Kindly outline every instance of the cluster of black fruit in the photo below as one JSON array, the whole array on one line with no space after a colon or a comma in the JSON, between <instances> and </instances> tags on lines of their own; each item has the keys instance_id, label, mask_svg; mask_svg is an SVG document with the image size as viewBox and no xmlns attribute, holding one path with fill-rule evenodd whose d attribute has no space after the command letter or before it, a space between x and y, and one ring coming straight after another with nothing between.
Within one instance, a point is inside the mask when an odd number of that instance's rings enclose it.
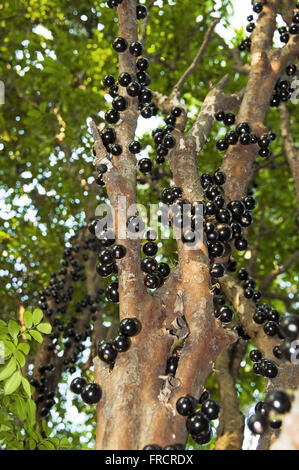
<instances>
[{"instance_id":1,"label":"cluster of black fruit","mask_svg":"<svg viewBox=\"0 0 299 470\"><path fill-rule=\"evenodd\" d=\"M251 39L252 38L248 37L244 39L238 44L238 49L241 51L246 51L250 52L251 48ZM254 20L253 15L249 15L247 18L248 24L246 27L246 31L250 33L254 31L255 27L255 23L252 21ZM253 12L258 14L262 11L264 2L258 2L253 5Z\"/></svg>"},{"instance_id":2,"label":"cluster of black fruit","mask_svg":"<svg viewBox=\"0 0 299 470\"><path fill-rule=\"evenodd\" d=\"M130 338L138 334L141 330L141 325L138 319L134 318L125 318L120 322L119 329L119 333L114 340L110 341L106 340L101 340L98 345L98 356L101 360L110 365L114 364L118 353L125 352L128 350L131 344L131 340Z\"/></svg>"},{"instance_id":3,"label":"cluster of black fruit","mask_svg":"<svg viewBox=\"0 0 299 470\"><path fill-rule=\"evenodd\" d=\"M84 402L88 404L94 404L100 401L102 395L102 391L99 385L93 382L87 383L85 379L81 377L76 377L71 383L70 388L72 392L76 394L80 394Z\"/></svg>"},{"instance_id":4,"label":"cluster of black fruit","mask_svg":"<svg viewBox=\"0 0 299 470\"><path fill-rule=\"evenodd\" d=\"M281 102L286 102L290 100L295 90L291 85L291 81L290 81L285 78L278 80L275 86L274 91L270 104L271 107L278 107ZM293 77L297 72L297 68L295 64L290 64L286 69L286 73L289 77Z\"/></svg>"},{"instance_id":5,"label":"cluster of black fruit","mask_svg":"<svg viewBox=\"0 0 299 470\"><path fill-rule=\"evenodd\" d=\"M30 379L30 384L36 388L37 397L36 402L39 407L39 413L41 417L46 417L55 403L54 399L55 393L51 388L53 375L60 362L62 363L62 369L65 369L72 373L76 371L74 364L77 362L79 354L84 350L83 342L90 336L92 329L88 321L84 324L80 323L80 331L76 330L76 325L79 319L75 316L72 316L70 321L65 325L64 317L74 294L74 289L69 282L85 281L84 263L89 257L85 250L97 251L99 247L98 240L94 237L85 237L84 241L80 245L76 237L71 237L72 246L66 248L63 254L62 267L57 274L55 273L51 275L51 279L48 286L43 289L40 293L38 305L49 319L52 325L52 330L51 334L47 336L47 350L50 352L55 351L58 347L65 352L61 357L55 354L53 362L40 365L38 371L34 371L34 378ZM78 314L84 309L88 309L89 315L87 316L96 322L97 318L98 304L104 291L100 288L94 300L87 294L81 301L76 303L74 307L75 313Z\"/></svg>"},{"instance_id":6,"label":"cluster of black fruit","mask_svg":"<svg viewBox=\"0 0 299 470\"><path fill-rule=\"evenodd\" d=\"M55 392L48 390L46 372L52 372L55 370L54 365L50 363L50 364L46 365L48 366L44 365L39 366L39 370L40 380L34 379L30 379L30 384L39 392L35 400L35 404L40 405L39 413L41 417L45 417L49 415L50 410L55 404Z\"/></svg>"},{"instance_id":7,"label":"cluster of black fruit","mask_svg":"<svg viewBox=\"0 0 299 470\"><path fill-rule=\"evenodd\" d=\"M136 7L136 16L138 20L143 20L147 15L148 14L146 6L138 4ZM107 0L107 6L112 9L115 8L116 8L124 1L122 0Z\"/></svg>"},{"instance_id":8,"label":"cluster of black fruit","mask_svg":"<svg viewBox=\"0 0 299 470\"><path fill-rule=\"evenodd\" d=\"M157 238L157 234L153 230L149 230L146 234L146 242L142 248L143 253L146 257L142 259L141 263L141 267L142 271L146 274L144 279L144 283L147 288L151 289L155 289L160 288L164 284L164 280L169 276L170 272L170 268L168 264L163 262L158 263L154 257L158 250L157 244L154 242Z\"/></svg>"},{"instance_id":9,"label":"cluster of black fruit","mask_svg":"<svg viewBox=\"0 0 299 470\"><path fill-rule=\"evenodd\" d=\"M247 145L258 144L259 148L259 155L264 158L269 158L271 154L269 147L271 141L275 140L276 136L274 132L270 131L266 134L261 135L260 137L255 134L251 132L251 126L246 122L240 122L235 128L235 130L231 130L226 133L225 137L217 141L216 144L217 149L221 151L226 151L230 145L235 145L239 143L242 145ZM225 125L231 126L235 122L233 113L224 114L226 113L223 111L218 111L215 116L216 120L220 122L223 121Z\"/></svg>"},{"instance_id":10,"label":"cluster of black fruit","mask_svg":"<svg viewBox=\"0 0 299 470\"><path fill-rule=\"evenodd\" d=\"M165 124L166 124L164 128L158 128L152 131L152 135L154 142L155 148L157 155L156 160L158 164L164 163L165 159L169 152L176 144L176 139L170 134L175 130L176 119L182 115L182 109L178 107L173 107L170 114L165 118Z\"/></svg>"},{"instance_id":11,"label":"cluster of black fruit","mask_svg":"<svg viewBox=\"0 0 299 470\"><path fill-rule=\"evenodd\" d=\"M204 391L199 400L197 400L193 397L189 395L179 398L176 404L176 411L182 416L187 417L186 422L186 426L187 430L191 435L194 441L198 444L203 445L211 441L213 435L210 421L217 419L220 411L220 406L216 401L211 399L208 390ZM201 405L200 411L196 411L199 405Z\"/></svg>"},{"instance_id":12,"label":"cluster of black fruit","mask_svg":"<svg viewBox=\"0 0 299 470\"><path fill-rule=\"evenodd\" d=\"M292 22L293 22L289 27L283 26L278 29L278 30L280 37L280 41L285 44L288 43L289 39L290 39L290 35L295 35L299 34L299 11L294 10L292 18Z\"/></svg>"},{"instance_id":13,"label":"cluster of black fruit","mask_svg":"<svg viewBox=\"0 0 299 470\"><path fill-rule=\"evenodd\" d=\"M142 43L138 41L134 41L129 45L126 39L118 36L113 42L113 48L118 53L123 53L128 49L131 54L136 57L139 57L136 62L137 72L136 79L126 71L120 74L116 83L112 75L106 75L103 80L103 83L105 87L109 88L109 94L113 99L112 104L113 108L106 112L105 117L106 121L110 124L116 124L120 118L119 112L125 111L128 107L128 99L118 94L119 87L123 87L126 88L127 95L132 98L137 97L138 99L138 108L141 112L141 116L148 119L157 114L157 107L152 103L153 95L152 91L146 87L151 84L151 79L146 70L149 68L149 61L144 57L140 57L144 51Z\"/></svg>"},{"instance_id":14,"label":"cluster of black fruit","mask_svg":"<svg viewBox=\"0 0 299 470\"><path fill-rule=\"evenodd\" d=\"M249 357L254 363L253 368L253 372L258 375L262 375L263 376L271 379L276 377L278 373L278 369L277 367L273 362L262 357L262 353L258 350L257 349L253 349L250 353Z\"/></svg>"},{"instance_id":15,"label":"cluster of black fruit","mask_svg":"<svg viewBox=\"0 0 299 470\"><path fill-rule=\"evenodd\" d=\"M255 413L250 416L247 421L247 424L250 430L255 434L263 434L267 429L269 425L272 428L277 429L281 427L282 422L280 416L290 411L291 407L291 401L288 395L283 391L278 390L276 391L270 391L266 396L264 402L258 402L255 407Z\"/></svg>"}]
</instances>

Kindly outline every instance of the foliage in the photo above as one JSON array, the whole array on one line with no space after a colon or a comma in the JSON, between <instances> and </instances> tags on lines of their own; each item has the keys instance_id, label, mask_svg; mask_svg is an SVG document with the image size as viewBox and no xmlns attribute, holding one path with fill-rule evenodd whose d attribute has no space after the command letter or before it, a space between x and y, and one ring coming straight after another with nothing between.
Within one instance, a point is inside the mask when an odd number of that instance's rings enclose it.
<instances>
[{"instance_id":1,"label":"foliage","mask_svg":"<svg viewBox=\"0 0 299 470\"><path fill-rule=\"evenodd\" d=\"M61 400L55 408L57 422L66 421L63 432L50 422L53 438L43 438L35 423L35 404L32 398L32 390L23 371L30 353L42 339L41 333L49 334L49 327L38 319L40 315L36 309L38 292L49 282L51 273L58 271L64 247L70 245L69 239L93 214L96 202L106 197L105 189L98 193L94 186L91 149L92 145L87 123L88 117L93 117L97 123L103 122L103 113L107 108L101 83L102 77L108 73L117 74L117 59L110 46L117 32L115 12L106 8L104 1L88 0L5 1L0 6L1 17L0 46L0 75L6 86L6 104L0 107L1 150L0 159L1 197L3 204L0 236L1 258L1 337L6 349L6 364L0 371L1 400L0 445L7 449L56 448L67 447L71 439L73 448L83 447L92 441L94 411L82 404L80 409L86 416L86 421L75 430L67 413L68 401L66 394L67 373L62 376ZM230 0L197 2L190 0L162 0L153 5L145 46L151 60L152 89L168 94L197 52L212 17L221 17L222 26L228 28L232 13ZM296 248L298 234L294 222L295 196L293 182L283 151L280 136L271 146L276 159L264 169L262 161L257 168L254 190L259 203L255 211L255 223L249 231L250 249L243 255L236 254L236 259L248 266L254 258L253 272L260 281L270 272L286 261ZM190 126L198 112L211 82L215 83L228 72L231 79L226 91L238 91L245 86L246 77L234 71L232 59L218 34L214 34L199 66L183 86L182 96L190 114ZM221 164L221 157L215 150L215 140L225 131L218 122L213 128L211 137L198 157L199 172L211 171ZM151 191L147 179L139 176L138 199L140 203L157 202L163 187L171 183L166 162ZM274 281L267 290L289 297L295 294L298 281L298 264L293 264L288 271ZM246 409L252 402L252 388L262 392L262 383L253 384L247 355L238 385L241 408ZM165 240L158 253L174 267L178 261L172 240ZM116 322L115 307L103 300L103 318L106 327ZM74 302L85 294L85 286L79 283L74 301L63 319L67 323L74 314ZM279 134L279 113L275 110L268 113L267 125ZM299 108L290 103L294 141L299 139L299 128L295 126ZM296 307L274 299L272 305L282 312L293 311ZM152 142L147 128L140 123L139 129L144 147ZM17 313L21 306L25 306L24 329L19 325ZM211 375L209 385L217 397L217 385ZM240 29L233 40L234 46L243 35ZM265 234L272 228L271 237ZM85 434L84 444L79 438ZM244 52L244 62L249 60Z\"/></svg>"}]
</instances>

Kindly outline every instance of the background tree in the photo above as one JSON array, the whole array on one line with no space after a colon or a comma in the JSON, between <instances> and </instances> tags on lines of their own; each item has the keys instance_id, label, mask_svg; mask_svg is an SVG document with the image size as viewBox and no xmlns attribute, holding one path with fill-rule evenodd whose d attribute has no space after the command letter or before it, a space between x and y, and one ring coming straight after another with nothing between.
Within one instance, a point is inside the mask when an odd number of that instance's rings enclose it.
<instances>
[{"instance_id":1,"label":"background tree","mask_svg":"<svg viewBox=\"0 0 299 470\"><path fill-rule=\"evenodd\" d=\"M69 439L73 448L89 447L94 441L94 408L74 399L84 418L84 425L72 426L66 384L70 374L82 372L91 381L94 374L104 393L99 403L96 448L137 449L153 443L163 446L177 442L185 444L187 437L184 419L174 411L178 397L189 394L198 398L206 385L222 407L217 435L209 445L216 448L242 448L244 418L253 402L264 396L265 378L253 374L249 351L257 347L266 358L279 365L279 375L266 386L285 389L298 387L297 369L273 357L272 349L280 340L266 337L261 326L252 321L256 303L246 298L236 276L229 274L220 279L221 289L236 313L233 324L225 327L215 319L208 253L206 243L194 252L185 250L182 243L171 239L159 244L158 260L168 262L173 271L162 288L150 293L144 288L141 261L140 241L125 241L127 254L118 264L119 306L108 301L104 292L111 281L94 275L100 244L85 227L93 217L97 205L109 198L113 206L118 195L125 195L130 203L158 203L163 187L174 185L182 189L184 198L191 203L204 200L204 195L199 176L220 167L225 173L224 195L227 202L243 198L251 189L259 202L254 211L254 223L248 230L249 248L238 253L233 247L233 256L257 281L262 290L262 302L268 302L282 314L295 312L298 259L298 227L295 223L298 199L298 160L296 119L297 105L282 103L277 110L269 107L276 83L298 56L298 34L292 34L284 47L273 47L273 34L280 15L290 27L295 4L287 1L268 0L258 18L251 40L251 53L241 51L236 47L244 36L243 30L238 31L232 43L226 43L215 28L217 21L227 28L231 14L230 2L183 2L148 2L149 16L136 25L136 0L123 0L116 11L96 2L47 2L3 2L1 14L1 76L6 88L6 103L1 109L2 148L1 163L3 211L1 236L2 254L1 280L3 321L14 318L24 326L24 310L38 306L39 292L51 282L60 296L39 303L54 329L38 347L32 343L23 372L36 386L37 420L41 434L50 432L44 424L45 404L38 396L55 391L57 400L48 422L56 448L63 437ZM139 139L154 162L156 157L151 134L142 123L135 99L130 99L130 106L116 126L117 141L123 148L122 156L113 158L114 168L104 174L105 188L95 184L92 149L94 143L97 166L107 153L94 127L92 137L86 120L90 116L101 131L107 107L101 82L104 74L135 73L135 58L127 52L117 55L110 45L116 36L125 37L129 44L139 37L152 64L150 70L158 116L150 121L155 129L175 105L183 109L173 132L176 144L163 165L156 164L150 176L141 174L132 155L127 149L137 130ZM271 146L272 156L267 159L257 158L257 144L230 146L225 155L215 150L215 142L226 133L224 127L215 123L215 114L221 110L236 112L237 123L248 122L258 137L271 129L278 134ZM99 339L115 337L119 320L136 316L143 326L128 352L119 354L113 370L97 359L92 363ZM174 378L165 373L166 363L178 341L180 345L178 366ZM9 444L13 448L44 445L39 434L29 443L21 437ZM268 449L273 434L269 432L262 436L260 446ZM237 338L233 325L240 325L248 336ZM2 446L7 449L7 436L2 428ZM43 369L51 363L54 369ZM228 262L228 255L219 261Z\"/></svg>"}]
</instances>

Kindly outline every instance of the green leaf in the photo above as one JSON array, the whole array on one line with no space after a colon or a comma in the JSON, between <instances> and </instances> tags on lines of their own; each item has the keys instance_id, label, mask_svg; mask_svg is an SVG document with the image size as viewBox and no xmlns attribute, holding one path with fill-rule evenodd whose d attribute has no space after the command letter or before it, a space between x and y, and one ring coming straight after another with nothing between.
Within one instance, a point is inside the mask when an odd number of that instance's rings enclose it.
<instances>
[{"instance_id":1,"label":"green leaf","mask_svg":"<svg viewBox=\"0 0 299 470\"><path fill-rule=\"evenodd\" d=\"M51 333L52 329L52 325L51 327L50 323L39 323L41 324L37 325L37 329L41 332L45 334L47 334Z\"/></svg>"},{"instance_id":2,"label":"green leaf","mask_svg":"<svg viewBox=\"0 0 299 470\"><path fill-rule=\"evenodd\" d=\"M30 345L27 343L20 343L17 347L17 349L21 351L26 355L29 353L30 349Z\"/></svg>"},{"instance_id":3,"label":"green leaf","mask_svg":"<svg viewBox=\"0 0 299 470\"><path fill-rule=\"evenodd\" d=\"M21 383L22 375L20 371L19 370L15 372L14 373L6 382L4 388L4 393L5 395L9 395L16 391L20 385Z\"/></svg>"},{"instance_id":4,"label":"green leaf","mask_svg":"<svg viewBox=\"0 0 299 470\"><path fill-rule=\"evenodd\" d=\"M43 318L43 313L40 309L36 309L33 311L32 320L34 324L35 325L39 324Z\"/></svg>"},{"instance_id":5,"label":"green leaf","mask_svg":"<svg viewBox=\"0 0 299 470\"><path fill-rule=\"evenodd\" d=\"M13 356L6 365L1 369L0 374L0 380L4 380L11 376L15 370L17 365L16 360Z\"/></svg>"},{"instance_id":6,"label":"green leaf","mask_svg":"<svg viewBox=\"0 0 299 470\"><path fill-rule=\"evenodd\" d=\"M30 333L33 339L35 339L37 342L42 343L43 339L41 334L37 331L36 330L32 330L31 332L30 330Z\"/></svg>"},{"instance_id":7,"label":"green leaf","mask_svg":"<svg viewBox=\"0 0 299 470\"><path fill-rule=\"evenodd\" d=\"M22 377L22 385L26 394L30 397L31 395L31 387L29 381L24 377Z\"/></svg>"},{"instance_id":8,"label":"green leaf","mask_svg":"<svg viewBox=\"0 0 299 470\"><path fill-rule=\"evenodd\" d=\"M72 447L72 445L66 437L62 438L60 441L60 445L59 443L60 447L62 447L68 448Z\"/></svg>"},{"instance_id":9,"label":"green leaf","mask_svg":"<svg viewBox=\"0 0 299 470\"><path fill-rule=\"evenodd\" d=\"M44 440L38 445L38 449L41 450L56 450L56 448L51 442Z\"/></svg>"},{"instance_id":10,"label":"green leaf","mask_svg":"<svg viewBox=\"0 0 299 470\"><path fill-rule=\"evenodd\" d=\"M15 339L18 335L21 330L21 328L19 324L15 321L14 320L10 320L8 324L8 331L12 338Z\"/></svg>"},{"instance_id":11,"label":"green leaf","mask_svg":"<svg viewBox=\"0 0 299 470\"><path fill-rule=\"evenodd\" d=\"M36 416L36 406L35 402L31 399L29 399L27 403L27 411L29 422L32 426L35 422Z\"/></svg>"},{"instance_id":12,"label":"green leaf","mask_svg":"<svg viewBox=\"0 0 299 470\"><path fill-rule=\"evenodd\" d=\"M32 313L29 311L25 311L24 314L24 322L27 329L31 328L32 326Z\"/></svg>"},{"instance_id":13,"label":"green leaf","mask_svg":"<svg viewBox=\"0 0 299 470\"><path fill-rule=\"evenodd\" d=\"M14 355L21 367L23 367L24 366L26 361L25 362L25 357L22 352L21 352L17 350L14 354Z\"/></svg>"}]
</instances>

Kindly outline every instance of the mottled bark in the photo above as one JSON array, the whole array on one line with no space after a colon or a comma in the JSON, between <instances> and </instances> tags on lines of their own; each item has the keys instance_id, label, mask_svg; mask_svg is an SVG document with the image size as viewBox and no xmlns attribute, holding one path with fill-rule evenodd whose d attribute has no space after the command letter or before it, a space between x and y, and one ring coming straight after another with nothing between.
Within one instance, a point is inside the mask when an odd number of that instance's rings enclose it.
<instances>
[{"instance_id":1,"label":"mottled bark","mask_svg":"<svg viewBox=\"0 0 299 470\"><path fill-rule=\"evenodd\" d=\"M215 365L215 377L219 385L220 391L220 398L221 412L219 418L219 425L217 429L217 439L215 445L215 450L241 450L244 437L244 430L245 418L239 408L239 404L236 383L239 373L240 364L247 348L247 342L241 339L240 340L224 349L217 359Z\"/></svg>"}]
</instances>

